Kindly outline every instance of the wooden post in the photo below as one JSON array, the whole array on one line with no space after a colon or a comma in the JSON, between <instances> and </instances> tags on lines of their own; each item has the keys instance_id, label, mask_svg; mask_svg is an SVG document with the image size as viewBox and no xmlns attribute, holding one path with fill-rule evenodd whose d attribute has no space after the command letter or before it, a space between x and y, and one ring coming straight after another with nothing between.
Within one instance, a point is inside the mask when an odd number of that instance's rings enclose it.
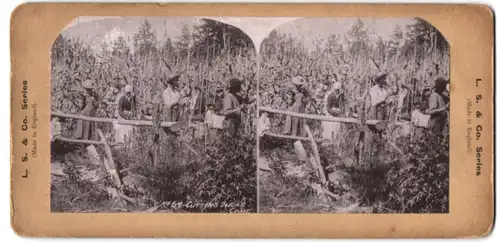
<instances>
[{"instance_id":1,"label":"wooden post","mask_svg":"<svg viewBox=\"0 0 500 242\"><path fill-rule=\"evenodd\" d=\"M311 138L298 136L287 135L283 135L274 133L267 131L265 131L264 134L265 135L272 137L286 139L298 140L309 141L310 139ZM321 139L316 139L314 140L318 143L323 142L323 140Z\"/></svg>"},{"instance_id":2,"label":"wooden post","mask_svg":"<svg viewBox=\"0 0 500 242\"><path fill-rule=\"evenodd\" d=\"M152 163L153 166L157 165L160 151L159 141L160 137L160 125L161 119L160 121L161 109L161 104L154 104L153 107L153 138L152 142L153 142L151 149L150 147L150 152Z\"/></svg>"},{"instance_id":3,"label":"wooden post","mask_svg":"<svg viewBox=\"0 0 500 242\"><path fill-rule=\"evenodd\" d=\"M314 154L317 165L317 167L322 184L326 184L326 177L323 168L321 164L318 148L313 136L313 135L308 125L306 124L305 123L304 128L310 139L312 145L313 153Z\"/></svg>"},{"instance_id":4,"label":"wooden post","mask_svg":"<svg viewBox=\"0 0 500 242\"><path fill-rule=\"evenodd\" d=\"M303 146L300 140L297 140L294 144L295 151L297 155L299 160L304 161L307 159L307 155Z\"/></svg>"},{"instance_id":5,"label":"wooden post","mask_svg":"<svg viewBox=\"0 0 500 242\"><path fill-rule=\"evenodd\" d=\"M101 161L97 151L94 145L90 145L86 147L88 154L88 155L92 163L96 165L101 165Z\"/></svg>"},{"instance_id":6,"label":"wooden post","mask_svg":"<svg viewBox=\"0 0 500 242\"><path fill-rule=\"evenodd\" d=\"M103 133L100 129L97 129L97 132L100 137L102 142L104 142L104 146L107 157L107 159L104 159L105 165L105 167L107 162L108 173L110 174L112 181L113 181L117 187L121 187L121 181L117 172L116 166L113 160L112 156L112 152L110 146L109 146Z\"/></svg>"},{"instance_id":7,"label":"wooden post","mask_svg":"<svg viewBox=\"0 0 500 242\"><path fill-rule=\"evenodd\" d=\"M320 177L319 170L319 166L318 168L317 163L315 158L313 155L309 157L309 160L314 170L315 170L315 174L319 177Z\"/></svg>"}]
</instances>

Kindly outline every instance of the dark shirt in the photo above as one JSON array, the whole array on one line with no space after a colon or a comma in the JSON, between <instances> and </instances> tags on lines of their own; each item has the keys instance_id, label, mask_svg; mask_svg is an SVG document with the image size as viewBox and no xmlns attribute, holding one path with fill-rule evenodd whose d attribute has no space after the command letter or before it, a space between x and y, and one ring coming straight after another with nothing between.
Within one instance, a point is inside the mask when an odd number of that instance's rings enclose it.
<instances>
[{"instance_id":1,"label":"dark shirt","mask_svg":"<svg viewBox=\"0 0 500 242\"><path fill-rule=\"evenodd\" d=\"M342 105L342 98L343 100L342 94L338 94L338 96L335 92L331 92L328 97L327 102L327 108L329 109L333 108L337 109L341 109ZM341 111L339 111L339 113L337 115L341 113Z\"/></svg>"},{"instance_id":2,"label":"dark shirt","mask_svg":"<svg viewBox=\"0 0 500 242\"><path fill-rule=\"evenodd\" d=\"M216 113L221 114L219 113L223 112L224 100L224 96L216 96L215 101L215 107Z\"/></svg>"},{"instance_id":3,"label":"dark shirt","mask_svg":"<svg viewBox=\"0 0 500 242\"><path fill-rule=\"evenodd\" d=\"M99 105L98 102L98 97L96 93L95 92L91 92L83 97L83 101L82 114L85 115L89 116L93 116Z\"/></svg>"},{"instance_id":4,"label":"dark shirt","mask_svg":"<svg viewBox=\"0 0 500 242\"><path fill-rule=\"evenodd\" d=\"M124 118L131 118L126 116L124 111L128 111L131 112L135 111L135 96L130 96L132 97L128 98L124 95L120 98L118 106L119 114L119 115Z\"/></svg>"}]
</instances>

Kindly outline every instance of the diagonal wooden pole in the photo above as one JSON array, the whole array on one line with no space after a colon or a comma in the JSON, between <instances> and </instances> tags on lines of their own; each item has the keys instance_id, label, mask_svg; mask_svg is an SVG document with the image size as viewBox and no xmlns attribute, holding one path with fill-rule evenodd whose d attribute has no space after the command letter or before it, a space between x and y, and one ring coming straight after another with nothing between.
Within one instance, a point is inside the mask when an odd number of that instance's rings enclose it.
<instances>
[{"instance_id":1,"label":"diagonal wooden pole","mask_svg":"<svg viewBox=\"0 0 500 242\"><path fill-rule=\"evenodd\" d=\"M116 167L116 165L113 160L112 153L110 146L109 146L103 133L100 129L97 129L97 132L101 139L101 142L103 142L107 159L103 159L105 163L107 169L115 185L119 188L121 187L121 181L118 174Z\"/></svg>"},{"instance_id":2,"label":"diagonal wooden pole","mask_svg":"<svg viewBox=\"0 0 500 242\"><path fill-rule=\"evenodd\" d=\"M326 177L323 168L321 164L318 148L313 136L313 135L308 125L306 124L305 123L304 128L308 136L312 146L314 156L315 156L316 163L319 175L319 177L323 185L327 184L326 183Z\"/></svg>"}]
</instances>

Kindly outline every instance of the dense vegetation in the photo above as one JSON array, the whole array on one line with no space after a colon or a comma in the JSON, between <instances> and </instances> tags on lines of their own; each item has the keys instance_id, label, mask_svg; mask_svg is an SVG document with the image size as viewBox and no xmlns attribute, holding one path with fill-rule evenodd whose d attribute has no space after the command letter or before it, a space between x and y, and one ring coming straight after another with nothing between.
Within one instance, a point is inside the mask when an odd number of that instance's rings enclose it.
<instances>
[{"instance_id":1,"label":"dense vegetation","mask_svg":"<svg viewBox=\"0 0 500 242\"><path fill-rule=\"evenodd\" d=\"M115 85L133 84L139 110L148 107L147 99L160 102L166 79L176 74L185 74L181 80L182 88L199 87L208 91L213 98L217 86L226 87L228 80L233 77L243 80L243 95L255 99L255 52L251 40L238 29L212 20L204 20L192 29L183 26L181 36L173 40L169 37L163 42L159 41L149 22L145 20L133 35L133 43L129 44L123 33L116 29L107 33L101 46L91 46L76 38L70 38L60 35L52 47L52 109L67 113L78 113L81 109L81 98L84 93L80 82L90 79L96 83L98 95L102 100L97 117L111 118L116 106L105 102L117 98L109 95ZM243 111L243 123L236 138L221 137L213 145L205 145L204 139L194 135L194 131L186 128L190 116L187 111L182 116L183 130L180 135L160 133L160 164L152 167L148 151L152 144L154 129L150 127L136 127L133 137L125 148L113 148L113 156L120 169L120 175L126 185L126 196L139 199L137 204L113 204L112 208L121 211L143 210L159 205L158 211L215 212L242 211L256 212L256 183L255 130L252 116L255 109L255 102L246 106ZM53 211L108 211L111 206L100 206L110 200L102 181L87 182L78 171L88 172L88 166L84 165L88 159L83 146L65 144L65 149L72 152L53 153L53 161L63 163L64 170L70 175L68 179L54 178L52 189L52 199ZM63 136L71 137L75 128L75 120L68 119L63 121ZM203 203L220 204L217 206L169 206L168 202ZM111 124L98 124L112 142L113 130ZM98 203L92 202L85 205L71 202L79 195L84 196L77 201L102 200ZM187 100L183 100L185 107L189 106ZM65 190L71 190L76 192L66 194ZM191 146L198 155L186 147ZM87 189L93 192L86 194Z\"/></svg>"},{"instance_id":2,"label":"dense vegetation","mask_svg":"<svg viewBox=\"0 0 500 242\"><path fill-rule=\"evenodd\" d=\"M320 149L321 161L329 177L329 190L340 197L325 207L324 201L318 201L310 188L316 178L313 173L294 173L292 167L302 166L303 171L311 168L297 160L291 140L260 139L267 145L261 146L259 156L268 160L273 172L262 174L260 180L260 210L268 212L326 211L335 212L448 212L448 184L449 144L447 130L444 137L436 136L426 130L414 127L409 137L401 136L402 129L390 124L384 131L381 139L374 141L378 152L367 156L363 162L357 164L354 153L360 132L358 125L342 124L340 153L332 150L327 144ZM298 74L306 79L308 89L313 91L313 100L308 105L306 113L322 115L323 98L327 90L324 81L336 80L342 82L342 91L346 100L343 117L351 117L362 110L364 93L371 87L373 78L381 72L388 72L389 88L405 86L411 90L401 112L397 113L397 99L389 100L387 112L390 121L396 121L397 117L408 117L414 109L425 110L429 93L436 78L441 77L449 80L449 47L443 36L432 26L420 18L406 26L395 26L391 39L372 41L362 19L358 19L344 37L333 33L325 39L316 39L314 51L308 50L298 36L273 31L261 46L262 62L260 88L260 105L285 110L291 106L292 99L290 78ZM286 116L275 114L272 118L272 132L282 134ZM308 124L319 139L321 132L320 121L308 120ZM406 28L405 35L401 28Z\"/></svg>"},{"instance_id":3,"label":"dense vegetation","mask_svg":"<svg viewBox=\"0 0 500 242\"><path fill-rule=\"evenodd\" d=\"M113 148L113 156L118 165L127 196L138 199L136 203L125 203L114 200L109 191L112 183L99 167L91 165L84 145L62 144L53 145L53 167L62 167L66 176L53 176L51 195L52 211L98 212L109 211L143 211L153 208L159 212L255 212L259 201L260 212L448 212L449 156L449 136L438 137L424 130L414 129L409 137L399 135L400 129L390 124L376 144L380 147L378 155L372 156L360 163L355 162L354 154L359 131L356 125L342 124L341 147L342 153L335 152L329 145L322 144L319 149L322 164L328 177L328 189L339 198L329 202L318 198L314 186L318 181L313 169L308 164L298 160L291 141L264 137L260 139L259 157L265 157L273 171L259 175L259 198L257 202L256 101L243 109L242 127L236 139L221 136L215 144L207 145L184 125L180 136L164 133L160 135L160 155L162 163L152 167L148 154L154 132L152 127L137 127L127 148ZM111 117L116 106L104 103L110 97L109 93L116 84L133 84L140 109L148 106L146 100L160 100L165 79L174 74L187 74L188 78L181 78L183 88L197 86L206 89L213 96L217 86L225 87L229 78L237 77L243 80L243 95L256 100L257 70L259 79L259 105L284 110L290 106L292 100L290 78L299 74L306 79L314 97L306 112L310 114L321 114L325 89L324 81L336 79L342 82L346 104L344 117L360 111L361 98L370 86L374 76L381 71L389 72L389 86L394 87L404 85L412 90L403 110L407 115L416 108L425 109L428 94L437 77L449 78L449 47L443 36L424 20L416 19L415 23L407 26L396 26L390 39L371 40L362 20L358 20L344 37L333 33L327 39L318 39L314 50L307 49L298 36L281 33L279 29L272 31L262 44L259 57L252 42L241 30L213 20L204 20L192 29L184 26L180 37L158 42L158 33L153 31L150 23L146 19L138 28L130 42L118 31L110 31L100 47L92 46L77 38L70 38L60 35L53 44L51 59L52 109L67 113L78 113L81 109L81 98L84 92L80 82L90 79L96 81L98 94L103 100L97 113L97 117ZM282 133L285 115L272 115L272 132ZM63 136L71 137L75 129L75 120L67 119L63 121ZM110 124L98 124L109 140L113 142L113 130ZM398 117L394 99L387 111L392 122ZM171 202L214 204L218 206L173 206ZM312 131L318 138L321 131L320 122L309 121ZM184 113L182 120L185 125L190 116ZM185 144L195 149L201 157L196 156ZM310 151L308 144L304 142L306 150ZM98 147L100 154L105 152Z\"/></svg>"}]
</instances>

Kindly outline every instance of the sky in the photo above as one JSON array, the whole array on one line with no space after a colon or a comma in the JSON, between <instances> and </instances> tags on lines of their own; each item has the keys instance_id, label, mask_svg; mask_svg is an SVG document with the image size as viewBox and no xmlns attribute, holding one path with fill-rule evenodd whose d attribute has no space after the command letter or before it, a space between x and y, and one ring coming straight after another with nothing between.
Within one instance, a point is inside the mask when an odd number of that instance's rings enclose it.
<instances>
[{"instance_id":1,"label":"sky","mask_svg":"<svg viewBox=\"0 0 500 242\"><path fill-rule=\"evenodd\" d=\"M196 25L201 23L201 18L209 18L229 24L239 28L246 33L251 38L256 46L260 46L262 40L266 38L271 31L275 29L279 32L288 33L299 38L302 38L306 47L312 50L313 46L313 41L317 38L324 38L333 33L342 36L346 33L358 18L314 18L252 17L105 17L93 16L89 17L80 17L72 21L62 32L63 35L80 37L96 46L100 46L107 36L122 35L130 41L133 33L137 30L142 22L146 19L150 22L160 41L166 40L165 31L171 39L176 39L181 33L181 27L185 25L192 28ZM405 30L404 26L413 23L414 20L410 18L361 18L373 41L380 37L385 40L390 37L395 26L400 25L402 30Z\"/></svg>"},{"instance_id":2,"label":"sky","mask_svg":"<svg viewBox=\"0 0 500 242\"><path fill-rule=\"evenodd\" d=\"M326 39L331 34L336 34L342 37L346 34L358 18L304 18L285 23L276 29L277 31L283 33L290 33L292 36L303 37L304 45L311 50L314 46L313 41L318 38ZM399 25L405 35L405 26L414 23L413 18L361 18L372 42L375 42L379 36L384 40L390 39L396 25Z\"/></svg>"}]
</instances>

